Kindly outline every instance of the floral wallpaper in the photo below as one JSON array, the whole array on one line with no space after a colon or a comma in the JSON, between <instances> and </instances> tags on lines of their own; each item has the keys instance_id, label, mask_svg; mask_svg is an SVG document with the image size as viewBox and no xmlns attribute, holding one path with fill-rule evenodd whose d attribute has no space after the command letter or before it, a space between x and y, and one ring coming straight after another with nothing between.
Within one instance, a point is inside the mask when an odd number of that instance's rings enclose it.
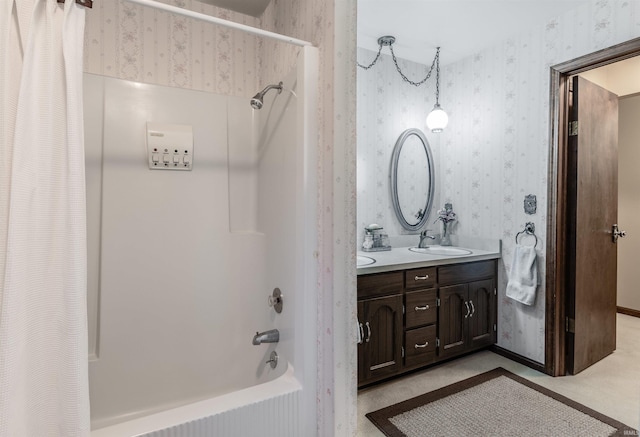
<instances>
[{"instance_id":1,"label":"floral wallpaper","mask_svg":"<svg viewBox=\"0 0 640 437\"><path fill-rule=\"evenodd\" d=\"M447 108L450 118L449 126L442 135L440 159L442 196L456 205L460 220L457 233L503 239L503 259L499 273L498 345L540 363L544 363L546 214L547 210L549 127L549 67L621 42L640 36L640 1L594 0L588 4L549 21L540 26L454 64L445 66L442 73L443 91L442 105ZM529 220L535 223L538 240L538 264L540 279L536 302L533 307L524 306L506 297L505 290L515 244L515 236ZM527 193L536 195L538 208L536 215L525 215L523 207L524 197ZM522 243L533 244L534 240L529 237Z\"/></svg>"},{"instance_id":2,"label":"floral wallpaper","mask_svg":"<svg viewBox=\"0 0 640 437\"><path fill-rule=\"evenodd\" d=\"M84 66L85 72L141 82L215 92L220 94L246 96L253 95L258 87L258 38L240 31L234 30L119 0L102 0L95 3L93 9L87 14L85 35ZM259 19L219 8L194 0L163 1L170 4L243 24L259 27Z\"/></svg>"},{"instance_id":3,"label":"floral wallpaper","mask_svg":"<svg viewBox=\"0 0 640 437\"><path fill-rule=\"evenodd\" d=\"M426 116L432 109L435 102L435 81L429 80L425 85L418 87L405 83L396 70L387 48L376 65L368 70L357 68L357 245L360 249L364 236L364 227L372 223L376 223L384 227L390 237L407 233L400 225L392 206L390 183L390 164L394 146L399 137L406 129L415 128L420 129L427 138L435 163L439 163L439 134L433 134L426 127ZM415 183L419 179L417 171L426 176L424 167L418 169L415 164L417 157L411 156L407 160L412 171L400 173L399 187L404 187L406 191L399 194L402 199L414 198L413 190L418 190ZM399 59L402 71L414 81L424 79L429 66ZM434 223L437 209L441 208L440 201L440 183L436 182L434 201L426 227L439 234L440 227ZM358 63L367 65L375 58L376 52L358 47ZM441 168L435 167L436 179Z\"/></svg>"}]
</instances>

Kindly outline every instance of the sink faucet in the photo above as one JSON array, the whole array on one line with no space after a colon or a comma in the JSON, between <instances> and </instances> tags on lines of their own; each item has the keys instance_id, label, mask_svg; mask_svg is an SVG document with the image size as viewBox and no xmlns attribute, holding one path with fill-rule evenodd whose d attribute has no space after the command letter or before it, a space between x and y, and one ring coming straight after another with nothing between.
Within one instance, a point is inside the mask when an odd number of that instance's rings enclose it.
<instances>
[{"instance_id":1,"label":"sink faucet","mask_svg":"<svg viewBox=\"0 0 640 437\"><path fill-rule=\"evenodd\" d=\"M256 335L253 338L252 345L259 345L263 343L275 343L279 342L279 332L277 329L273 329L261 333L256 331Z\"/></svg>"},{"instance_id":2,"label":"sink faucet","mask_svg":"<svg viewBox=\"0 0 640 437\"><path fill-rule=\"evenodd\" d=\"M423 248L426 247L425 240L426 239L428 238L433 240L437 237L428 235L428 232L431 230L426 229L420 233L420 240L418 246L419 248Z\"/></svg>"}]
</instances>

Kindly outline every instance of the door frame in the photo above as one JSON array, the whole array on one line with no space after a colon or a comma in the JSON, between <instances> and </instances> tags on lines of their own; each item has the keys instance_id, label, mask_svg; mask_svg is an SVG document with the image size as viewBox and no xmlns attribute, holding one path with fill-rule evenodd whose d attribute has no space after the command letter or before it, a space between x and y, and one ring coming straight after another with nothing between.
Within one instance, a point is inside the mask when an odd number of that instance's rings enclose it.
<instances>
[{"instance_id":1,"label":"door frame","mask_svg":"<svg viewBox=\"0 0 640 437\"><path fill-rule=\"evenodd\" d=\"M566 261L569 249L567 227L568 175L567 161L568 149L568 89L570 77L576 74L640 55L640 38L636 38L554 66L550 67L550 137L548 179L547 239L546 262L545 343L545 372L553 376L562 376L566 374L566 342L565 327L567 290L566 283L569 266Z\"/></svg>"}]
</instances>

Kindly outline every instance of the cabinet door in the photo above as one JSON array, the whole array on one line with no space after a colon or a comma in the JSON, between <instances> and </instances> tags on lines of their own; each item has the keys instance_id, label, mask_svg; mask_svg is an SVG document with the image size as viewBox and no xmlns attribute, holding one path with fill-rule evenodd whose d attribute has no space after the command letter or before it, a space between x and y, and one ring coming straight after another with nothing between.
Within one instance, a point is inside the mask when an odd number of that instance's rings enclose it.
<instances>
[{"instance_id":1,"label":"cabinet door","mask_svg":"<svg viewBox=\"0 0 640 437\"><path fill-rule=\"evenodd\" d=\"M467 344L467 326L466 322L470 312L467 301L467 296L468 288L467 284L449 286L440 288L440 310L438 326L440 343L439 357L446 357L455 355L465 351Z\"/></svg>"},{"instance_id":2,"label":"cabinet door","mask_svg":"<svg viewBox=\"0 0 640 437\"><path fill-rule=\"evenodd\" d=\"M363 381L369 382L391 376L400 371L402 362L401 356L402 348L402 295L394 295L380 298L361 300L364 317L359 321L363 322L365 335L362 362L364 369L364 376Z\"/></svg>"},{"instance_id":3,"label":"cabinet door","mask_svg":"<svg viewBox=\"0 0 640 437\"><path fill-rule=\"evenodd\" d=\"M494 293L494 284L493 280L483 280L469 283L469 301L472 311L468 319L469 329L469 340L470 348L475 348L493 344L495 340L494 323L496 322L495 309L495 305L496 299Z\"/></svg>"}]
</instances>

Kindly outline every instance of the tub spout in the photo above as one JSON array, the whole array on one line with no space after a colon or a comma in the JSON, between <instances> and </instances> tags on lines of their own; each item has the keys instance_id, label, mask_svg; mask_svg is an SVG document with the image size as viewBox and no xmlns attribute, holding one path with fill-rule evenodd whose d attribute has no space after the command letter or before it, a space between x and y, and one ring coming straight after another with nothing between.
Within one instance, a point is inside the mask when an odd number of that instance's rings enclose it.
<instances>
[{"instance_id":1,"label":"tub spout","mask_svg":"<svg viewBox=\"0 0 640 437\"><path fill-rule=\"evenodd\" d=\"M275 343L279 342L279 332L277 329L273 329L261 333L257 332L253 338L252 345L259 345L263 343Z\"/></svg>"}]
</instances>

